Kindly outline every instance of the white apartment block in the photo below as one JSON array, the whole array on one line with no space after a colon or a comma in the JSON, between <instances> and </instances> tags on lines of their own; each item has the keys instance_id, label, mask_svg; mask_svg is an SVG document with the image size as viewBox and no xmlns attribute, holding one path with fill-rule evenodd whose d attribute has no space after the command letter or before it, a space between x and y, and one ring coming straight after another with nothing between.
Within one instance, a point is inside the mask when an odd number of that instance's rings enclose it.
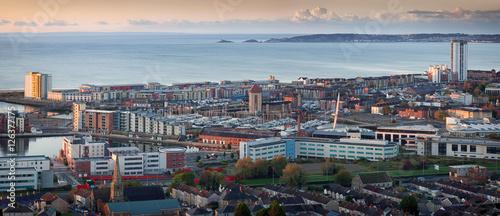
<instances>
[{"instance_id":1,"label":"white apartment block","mask_svg":"<svg viewBox=\"0 0 500 216\"><path fill-rule=\"evenodd\" d=\"M81 158L105 157L108 154L106 149L108 144L105 142L95 142L89 141L92 137L84 137L76 135L72 137L67 137L63 138L62 145L63 155L67 158L67 162L71 164L72 159Z\"/></svg>"}]
</instances>

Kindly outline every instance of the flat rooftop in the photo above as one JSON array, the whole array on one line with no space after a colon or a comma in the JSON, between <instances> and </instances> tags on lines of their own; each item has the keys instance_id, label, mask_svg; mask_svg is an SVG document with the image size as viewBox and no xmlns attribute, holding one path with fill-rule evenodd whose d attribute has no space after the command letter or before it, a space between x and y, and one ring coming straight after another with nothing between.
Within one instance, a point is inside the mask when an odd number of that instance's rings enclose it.
<instances>
[{"instance_id":1,"label":"flat rooftop","mask_svg":"<svg viewBox=\"0 0 500 216\"><path fill-rule=\"evenodd\" d=\"M140 150L139 148L135 147L111 147L107 149L110 150L108 151L114 153L117 152L115 153L126 152L139 152Z\"/></svg>"},{"instance_id":2,"label":"flat rooftop","mask_svg":"<svg viewBox=\"0 0 500 216\"><path fill-rule=\"evenodd\" d=\"M11 158L15 158L16 161L24 161L41 160L50 160L50 158L43 155L33 155L31 156L24 156L6 157L0 157L0 162L6 162L10 161Z\"/></svg>"},{"instance_id":3,"label":"flat rooftop","mask_svg":"<svg viewBox=\"0 0 500 216\"><path fill-rule=\"evenodd\" d=\"M457 165L453 166L449 166L449 168L455 168L459 169L463 168L461 169L466 168L473 168L478 167L482 169L486 168L487 167L476 165Z\"/></svg>"},{"instance_id":4,"label":"flat rooftop","mask_svg":"<svg viewBox=\"0 0 500 216\"><path fill-rule=\"evenodd\" d=\"M500 146L500 142L496 142L483 140L469 139L464 139L446 138L442 138L437 142L442 143L447 143L466 144L474 144L479 145L496 146Z\"/></svg>"}]
</instances>

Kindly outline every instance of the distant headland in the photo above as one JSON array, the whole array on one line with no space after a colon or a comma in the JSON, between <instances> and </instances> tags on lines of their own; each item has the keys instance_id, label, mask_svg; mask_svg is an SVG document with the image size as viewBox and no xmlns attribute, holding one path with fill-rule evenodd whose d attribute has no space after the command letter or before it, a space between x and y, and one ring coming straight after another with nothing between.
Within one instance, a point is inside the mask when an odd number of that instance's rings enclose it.
<instances>
[{"instance_id":1,"label":"distant headland","mask_svg":"<svg viewBox=\"0 0 500 216\"><path fill-rule=\"evenodd\" d=\"M280 42L448 42L452 39L467 40L465 41L480 43L500 43L500 34L461 34L457 33L451 34L442 34L435 33L431 34L398 34L400 35L392 34L318 34L298 36L287 38L272 38L264 41L273 43Z\"/></svg>"}]
</instances>

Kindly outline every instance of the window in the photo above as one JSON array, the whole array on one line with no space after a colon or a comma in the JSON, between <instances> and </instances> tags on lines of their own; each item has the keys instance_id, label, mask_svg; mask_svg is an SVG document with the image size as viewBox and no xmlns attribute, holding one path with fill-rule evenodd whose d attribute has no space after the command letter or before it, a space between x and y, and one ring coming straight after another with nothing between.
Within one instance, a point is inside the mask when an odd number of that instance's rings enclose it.
<instances>
[{"instance_id":1,"label":"window","mask_svg":"<svg viewBox=\"0 0 500 216\"><path fill-rule=\"evenodd\" d=\"M348 146L349 149L354 149L356 148L352 146Z\"/></svg>"},{"instance_id":2,"label":"window","mask_svg":"<svg viewBox=\"0 0 500 216\"><path fill-rule=\"evenodd\" d=\"M475 145L471 145L470 148L470 152L476 152L476 146Z\"/></svg>"},{"instance_id":3,"label":"window","mask_svg":"<svg viewBox=\"0 0 500 216\"><path fill-rule=\"evenodd\" d=\"M461 151L463 152L467 152L467 145L461 145Z\"/></svg>"},{"instance_id":4,"label":"window","mask_svg":"<svg viewBox=\"0 0 500 216\"><path fill-rule=\"evenodd\" d=\"M446 143L440 143L438 146L438 155L442 155L442 156L446 155ZM458 147L457 148L458 150Z\"/></svg>"},{"instance_id":5,"label":"window","mask_svg":"<svg viewBox=\"0 0 500 216\"><path fill-rule=\"evenodd\" d=\"M452 151L458 151L458 145L454 144L452 146Z\"/></svg>"}]
</instances>

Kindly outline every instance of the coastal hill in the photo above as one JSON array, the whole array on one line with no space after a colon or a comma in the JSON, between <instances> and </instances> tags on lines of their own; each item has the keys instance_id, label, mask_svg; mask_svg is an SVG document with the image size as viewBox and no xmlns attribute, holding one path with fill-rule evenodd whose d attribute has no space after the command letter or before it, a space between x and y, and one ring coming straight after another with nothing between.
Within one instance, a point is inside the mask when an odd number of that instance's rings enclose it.
<instances>
[{"instance_id":1,"label":"coastal hill","mask_svg":"<svg viewBox=\"0 0 500 216\"><path fill-rule=\"evenodd\" d=\"M316 34L312 35L297 36L289 38L272 38L264 42L448 42L452 39L466 40L470 42L487 43L500 43L500 34L403 34L399 35L381 34Z\"/></svg>"}]
</instances>

